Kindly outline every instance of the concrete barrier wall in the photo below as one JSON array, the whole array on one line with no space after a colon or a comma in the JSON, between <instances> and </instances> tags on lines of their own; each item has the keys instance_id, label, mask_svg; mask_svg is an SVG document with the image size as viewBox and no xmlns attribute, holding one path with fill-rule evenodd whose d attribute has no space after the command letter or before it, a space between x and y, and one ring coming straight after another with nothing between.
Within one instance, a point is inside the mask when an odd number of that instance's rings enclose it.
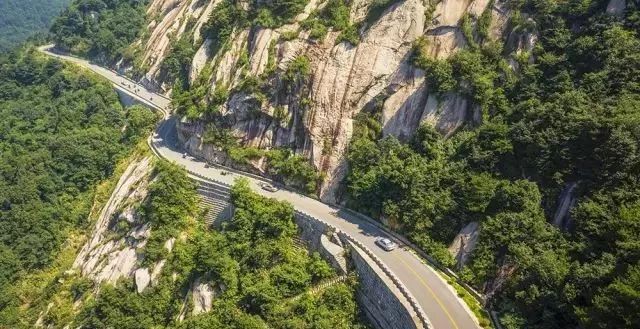
<instances>
[{"instance_id":1,"label":"concrete barrier wall","mask_svg":"<svg viewBox=\"0 0 640 329\"><path fill-rule=\"evenodd\" d=\"M321 235L327 232L336 232L342 241L350 250L351 258L360 281L360 286L358 290L358 297L361 306L375 327L379 329L424 328L431 328L428 318L416 300L401 282L375 254L356 239L319 219L296 210L302 230L307 230L303 238L309 239L311 244L321 244L322 240Z\"/></svg>"},{"instance_id":2,"label":"concrete barrier wall","mask_svg":"<svg viewBox=\"0 0 640 329\"><path fill-rule=\"evenodd\" d=\"M300 238L307 242L308 247L312 250L316 251L338 271L342 275L347 274L347 264L345 256L345 250L339 245L333 242L328 238L328 234L333 233L333 229L323 222L314 219L306 214L296 211L295 216L296 223L299 229Z\"/></svg>"}]
</instances>

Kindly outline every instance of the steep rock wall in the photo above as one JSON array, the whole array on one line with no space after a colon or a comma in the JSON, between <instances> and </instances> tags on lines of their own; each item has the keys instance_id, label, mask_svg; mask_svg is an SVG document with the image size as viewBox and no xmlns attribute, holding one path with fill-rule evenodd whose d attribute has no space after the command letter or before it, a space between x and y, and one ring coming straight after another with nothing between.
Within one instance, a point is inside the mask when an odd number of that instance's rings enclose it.
<instances>
[{"instance_id":1,"label":"steep rock wall","mask_svg":"<svg viewBox=\"0 0 640 329\"><path fill-rule=\"evenodd\" d=\"M122 277L132 277L137 268L138 259L136 250L143 247L150 233L149 226L139 222L134 209L136 202L140 202L146 196L148 183L148 175L151 168L150 157L134 162L125 170L109 200L100 213L91 236L82 248L74 261L73 268L79 270L82 275L90 278L97 282L107 282L114 283ZM114 225L120 221L126 221L132 227L120 238L114 240Z\"/></svg>"},{"instance_id":2,"label":"steep rock wall","mask_svg":"<svg viewBox=\"0 0 640 329\"><path fill-rule=\"evenodd\" d=\"M446 0L440 1L406 0L397 2L386 9L376 21L365 22L372 0L355 0L350 3L350 21L354 24L361 23L359 44L335 43L340 33L331 31L321 40L310 39L308 31L301 28L301 22L313 12L323 8L328 2L320 0L310 1L294 22L274 29L253 27L235 29L226 47L214 56L208 52L210 40L201 40L200 29L219 1L155 0L149 10L159 17L150 27L151 35L145 42L145 64L150 66L146 76L150 83L169 88L159 73L159 65L168 51L170 36L174 39L185 33L193 33L193 41L200 45L193 58L189 78L192 83L201 77L208 82L208 96L221 86L230 91L225 104L220 107L222 118L218 123L228 128L243 145L261 148L287 147L308 157L315 168L325 175L318 192L323 200L333 202L338 199L337 190L347 172L345 154L353 132L354 116L363 111L380 111L383 134L408 139L422 123L434 125L443 135L448 136L467 123L482 120L478 107L462 95L454 93L438 96L432 93L424 72L412 65L413 43L421 37L427 41L426 53L434 59L446 59L469 45L459 24L465 14L478 18L487 9L493 18L489 31L490 38L500 38L505 32L508 15L503 3L498 1L489 8L490 0ZM206 150L201 140L208 128L206 120L180 121L181 142ZM283 77L291 62L299 56L304 56L310 60L310 77L294 83L285 81ZM270 89L266 99L242 91L239 87L248 76L264 78ZM226 161L215 149L203 152L205 158L216 161ZM185 26L187 20L196 21L195 28ZM256 161L256 172L261 172L262 162ZM200 77L205 72L211 76Z\"/></svg>"}]
</instances>

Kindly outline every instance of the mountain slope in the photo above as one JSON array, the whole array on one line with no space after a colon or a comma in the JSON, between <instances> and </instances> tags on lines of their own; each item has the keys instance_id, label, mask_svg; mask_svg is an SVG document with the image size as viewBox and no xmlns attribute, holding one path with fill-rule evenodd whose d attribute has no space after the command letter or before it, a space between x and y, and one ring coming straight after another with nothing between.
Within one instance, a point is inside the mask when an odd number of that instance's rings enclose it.
<instances>
[{"instance_id":1,"label":"mountain slope","mask_svg":"<svg viewBox=\"0 0 640 329\"><path fill-rule=\"evenodd\" d=\"M28 38L29 36L39 32L45 32L50 26L54 17L71 1L67 0L7 0L0 3L0 52L7 50Z\"/></svg>"},{"instance_id":2,"label":"mountain slope","mask_svg":"<svg viewBox=\"0 0 640 329\"><path fill-rule=\"evenodd\" d=\"M152 112L140 107L124 109L109 85L90 73L45 57L34 49L20 49L0 57L0 112L4 120L0 127L0 233L0 327L12 328L31 327L37 315L29 313L44 307L41 299L55 283L60 270L86 224L85 220L92 211L91 206L94 196L99 195L98 183L112 174L119 159L130 151L150 130L156 119Z\"/></svg>"},{"instance_id":3,"label":"mountain slope","mask_svg":"<svg viewBox=\"0 0 640 329\"><path fill-rule=\"evenodd\" d=\"M489 0L395 1L341 0L280 2L154 0L146 8L147 23L139 26L138 38L110 63L158 90L172 94L177 114L183 118L178 126L180 137L190 151L211 160L273 177L292 186L314 192L328 202L342 202L371 215L404 234L485 293L506 328L548 328L561 327L637 328L638 305L630 302L638 292L638 241L639 167L640 25L638 1L495 1Z\"/></svg>"}]
</instances>

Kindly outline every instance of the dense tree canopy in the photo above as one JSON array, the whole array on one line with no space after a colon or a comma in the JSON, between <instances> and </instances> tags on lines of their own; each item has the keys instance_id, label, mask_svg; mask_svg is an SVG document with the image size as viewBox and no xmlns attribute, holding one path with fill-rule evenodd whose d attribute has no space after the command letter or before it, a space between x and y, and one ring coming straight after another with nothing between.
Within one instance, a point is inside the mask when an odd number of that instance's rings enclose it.
<instances>
[{"instance_id":1,"label":"dense tree canopy","mask_svg":"<svg viewBox=\"0 0 640 329\"><path fill-rule=\"evenodd\" d=\"M56 45L75 54L86 56L111 63L125 55L125 51L142 31L146 20L145 13L146 0L74 0L71 4L55 21L51 29Z\"/></svg>"},{"instance_id":2,"label":"dense tree canopy","mask_svg":"<svg viewBox=\"0 0 640 329\"><path fill-rule=\"evenodd\" d=\"M0 4L0 52L6 51L23 41L35 33L47 31L53 20L68 3L71 0L3 0Z\"/></svg>"},{"instance_id":3,"label":"dense tree canopy","mask_svg":"<svg viewBox=\"0 0 640 329\"><path fill-rule=\"evenodd\" d=\"M416 43L415 64L426 71L426 78L439 96L456 93L469 99L482 111L483 123L473 129L466 129L445 140L428 127L422 127L411 140L402 143L391 137L381 138L378 111L360 115L349 153L348 201L352 206L385 220L449 266L454 263L445 248L464 225L472 221L481 222L480 240L469 264L459 271L464 278L489 295L491 306L500 312L502 324L508 328L561 328L581 326L589 328L636 328L640 311L638 275L640 237L638 205L640 201L640 43L637 2L627 1L627 8L621 18L604 13L608 1L564 2L530 0L508 3L512 12L510 27L516 34L537 34L540 40L532 52L514 55L515 47L507 40L505 45L472 36L468 20L460 23L472 46L443 61L430 58L422 53L426 40ZM577 201L565 230L551 225L560 190L577 182ZM506 58L512 58L511 69Z\"/></svg>"},{"instance_id":4,"label":"dense tree canopy","mask_svg":"<svg viewBox=\"0 0 640 329\"><path fill-rule=\"evenodd\" d=\"M0 289L0 326L12 327L16 300L8 286L24 273L45 268L49 265L64 242L70 229L84 226L90 209L93 190L97 182L112 174L117 161L153 127L156 117L146 109L138 107L124 110L109 84L82 70L39 55L34 49L21 50L0 57L0 113L3 119L0 128Z\"/></svg>"},{"instance_id":5,"label":"dense tree canopy","mask_svg":"<svg viewBox=\"0 0 640 329\"><path fill-rule=\"evenodd\" d=\"M158 259L156 249L168 260L157 283L139 295L130 281L114 286L104 286L94 300L85 306L76 320L77 325L94 328L149 328L153 327L186 328L363 328L355 299L353 282L339 283L317 294L307 294L294 301L290 298L305 293L310 287L336 275L333 269L316 254L311 254L292 243L298 229L293 218L293 209L289 204L261 197L250 190L246 182L239 181L232 191L232 201L235 208L233 218L219 230L206 229L194 201L196 197L194 184L182 169L174 165L160 162L154 171L155 175L148 198L143 206L145 214L152 226L151 242L159 235L161 241L186 229L189 233L185 241L178 240L172 252L168 253L165 249L146 246L144 256ZM216 292L211 312L187 317L181 322L176 320L182 309L185 291L195 280L210 284ZM190 314L189 303L185 313Z\"/></svg>"}]
</instances>

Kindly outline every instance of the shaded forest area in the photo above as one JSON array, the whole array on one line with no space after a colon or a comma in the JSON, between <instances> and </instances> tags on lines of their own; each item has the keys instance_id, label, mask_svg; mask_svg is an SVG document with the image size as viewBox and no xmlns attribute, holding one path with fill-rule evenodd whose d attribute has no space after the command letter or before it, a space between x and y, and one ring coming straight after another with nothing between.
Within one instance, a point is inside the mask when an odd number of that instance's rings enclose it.
<instances>
[{"instance_id":1,"label":"shaded forest area","mask_svg":"<svg viewBox=\"0 0 640 329\"><path fill-rule=\"evenodd\" d=\"M71 0L4 0L0 2L0 53L10 49L34 34L47 31L53 20Z\"/></svg>"}]
</instances>

